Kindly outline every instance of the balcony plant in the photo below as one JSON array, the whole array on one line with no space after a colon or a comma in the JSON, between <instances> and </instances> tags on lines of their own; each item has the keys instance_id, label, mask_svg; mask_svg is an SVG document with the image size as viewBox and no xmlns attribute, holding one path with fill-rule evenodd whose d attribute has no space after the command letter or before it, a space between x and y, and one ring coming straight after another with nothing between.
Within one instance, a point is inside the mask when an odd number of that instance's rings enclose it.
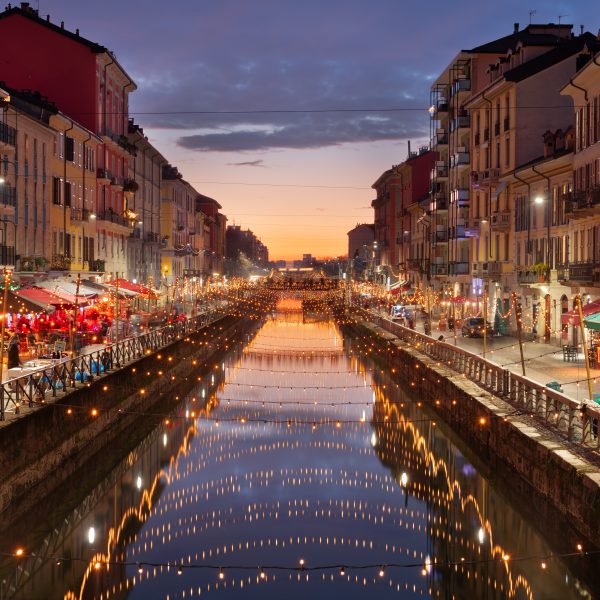
<instances>
[{"instance_id":1,"label":"balcony plant","mask_svg":"<svg viewBox=\"0 0 600 600\"><path fill-rule=\"evenodd\" d=\"M48 264L48 260L44 257L40 256L36 256L35 258L34 256L34 266L36 271L41 271L45 269Z\"/></svg>"},{"instance_id":2,"label":"balcony plant","mask_svg":"<svg viewBox=\"0 0 600 600\"><path fill-rule=\"evenodd\" d=\"M550 269L549 264L542 262L536 262L531 268L532 271L538 275L539 282L543 283L546 279L546 277Z\"/></svg>"}]
</instances>

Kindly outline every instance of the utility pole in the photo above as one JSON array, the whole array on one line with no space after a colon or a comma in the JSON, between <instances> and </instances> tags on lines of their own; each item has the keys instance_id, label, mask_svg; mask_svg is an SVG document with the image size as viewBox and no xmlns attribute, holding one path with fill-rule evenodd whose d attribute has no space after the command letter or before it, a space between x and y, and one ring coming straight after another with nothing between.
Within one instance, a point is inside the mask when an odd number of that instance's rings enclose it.
<instances>
[{"instance_id":1,"label":"utility pole","mask_svg":"<svg viewBox=\"0 0 600 600\"><path fill-rule=\"evenodd\" d=\"M483 321L484 319L483 328L483 357L486 358L487 344L487 291L484 283L483 290Z\"/></svg>"}]
</instances>

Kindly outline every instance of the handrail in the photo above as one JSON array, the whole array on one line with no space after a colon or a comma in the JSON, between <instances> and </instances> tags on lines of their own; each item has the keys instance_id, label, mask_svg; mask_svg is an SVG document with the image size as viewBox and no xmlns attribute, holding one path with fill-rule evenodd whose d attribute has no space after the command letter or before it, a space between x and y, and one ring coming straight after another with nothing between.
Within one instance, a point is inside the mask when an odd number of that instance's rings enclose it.
<instances>
[{"instance_id":1,"label":"handrail","mask_svg":"<svg viewBox=\"0 0 600 600\"><path fill-rule=\"evenodd\" d=\"M225 313L218 311L213 311L155 329L139 335L129 337L100 349L71 358L63 359L30 371L25 375L5 380L0 386L0 422L6 418L6 412L13 412L18 415L21 407L25 402L31 409L40 404L49 397L56 398L58 391L68 392L77 389L97 376L110 371L119 369L151 352L159 350L188 334L195 332L221 318Z\"/></svg>"},{"instance_id":2,"label":"handrail","mask_svg":"<svg viewBox=\"0 0 600 600\"><path fill-rule=\"evenodd\" d=\"M464 375L473 382L512 405L516 410L533 416L547 428L559 433L575 444L589 448L600 449L600 407L590 403L580 402L529 378L513 372L472 352L438 340L392 321L378 314L359 309L363 316L408 344L446 366Z\"/></svg>"}]
</instances>

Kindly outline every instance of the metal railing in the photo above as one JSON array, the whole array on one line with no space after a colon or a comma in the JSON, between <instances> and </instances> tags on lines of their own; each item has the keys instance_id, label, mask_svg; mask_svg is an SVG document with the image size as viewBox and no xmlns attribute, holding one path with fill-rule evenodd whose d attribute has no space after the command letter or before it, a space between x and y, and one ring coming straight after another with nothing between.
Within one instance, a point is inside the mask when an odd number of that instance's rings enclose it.
<instances>
[{"instance_id":1,"label":"metal railing","mask_svg":"<svg viewBox=\"0 0 600 600\"><path fill-rule=\"evenodd\" d=\"M226 313L214 311L153 330L141 335L131 337L97 350L82 354L74 358L63 359L30 371L25 375L5 380L0 386L0 420L4 420L7 412L19 414L21 406L26 405L31 408L41 405L45 402L56 397L59 392L67 393L82 387L99 375L123 368L128 364L164 347L216 321Z\"/></svg>"},{"instance_id":2,"label":"metal railing","mask_svg":"<svg viewBox=\"0 0 600 600\"><path fill-rule=\"evenodd\" d=\"M600 449L600 406L580 402L531 379L513 372L478 355L451 344L439 341L373 313L363 313L363 316L399 338L410 346L432 358L441 364L463 374L470 380L506 401L518 411L532 416L550 430L557 432L576 445L589 448Z\"/></svg>"}]
</instances>

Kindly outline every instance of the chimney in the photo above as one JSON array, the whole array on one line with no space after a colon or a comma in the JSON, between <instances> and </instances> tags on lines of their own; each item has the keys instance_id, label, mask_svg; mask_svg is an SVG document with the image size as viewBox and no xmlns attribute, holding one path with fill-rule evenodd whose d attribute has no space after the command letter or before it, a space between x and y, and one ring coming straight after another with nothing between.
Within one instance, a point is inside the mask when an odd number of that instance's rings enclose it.
<instances>
[{"instance_id":1,"label":"chimney","mask_svg":"<svg viewBox=\"0 0 600 600\"><path fill-rule=\"evenodd\" d=\"M519 24L520 23L516 22L514 24L514 29L513 31L515 34L519 32Z\"/></svg>"},{"instance_id":2,"label":"chimney","mask_svg":"<svg viewBox=\"0 0 600 600\"><path fill-rule=\"evenodd\" d=\"M21 9L25 11L29 10L30 7L30 3L28 2L21 2Z\"/></svg>"},{"instance_id":3,"label":"chimney","mask_svg":"<svg viewBox=\"0 0 600 600\"><path fill-rule=\"evenodd\" d=\"M77 28L75 34L75 35L79 36L79 28Z\"/></svg>"},{"instance_id":4,"label":"chimney","mask_svg":"<svg viewBox=\"0 0 600 600\"><path fill-rule=\"evenodd\" d=\"M49 22L50 22L50 16L48 13L46 16L46 21Z\"/></svg>"},{"instance_id":5,"label":"chimney","mask_svg":"<svg viewBox=\"0 0 600 600\"><path fill-rule=\"evenodd\" d=\"M64 29L64 21L61 21L61 29Z\"/></svg>"}]
</instances>

